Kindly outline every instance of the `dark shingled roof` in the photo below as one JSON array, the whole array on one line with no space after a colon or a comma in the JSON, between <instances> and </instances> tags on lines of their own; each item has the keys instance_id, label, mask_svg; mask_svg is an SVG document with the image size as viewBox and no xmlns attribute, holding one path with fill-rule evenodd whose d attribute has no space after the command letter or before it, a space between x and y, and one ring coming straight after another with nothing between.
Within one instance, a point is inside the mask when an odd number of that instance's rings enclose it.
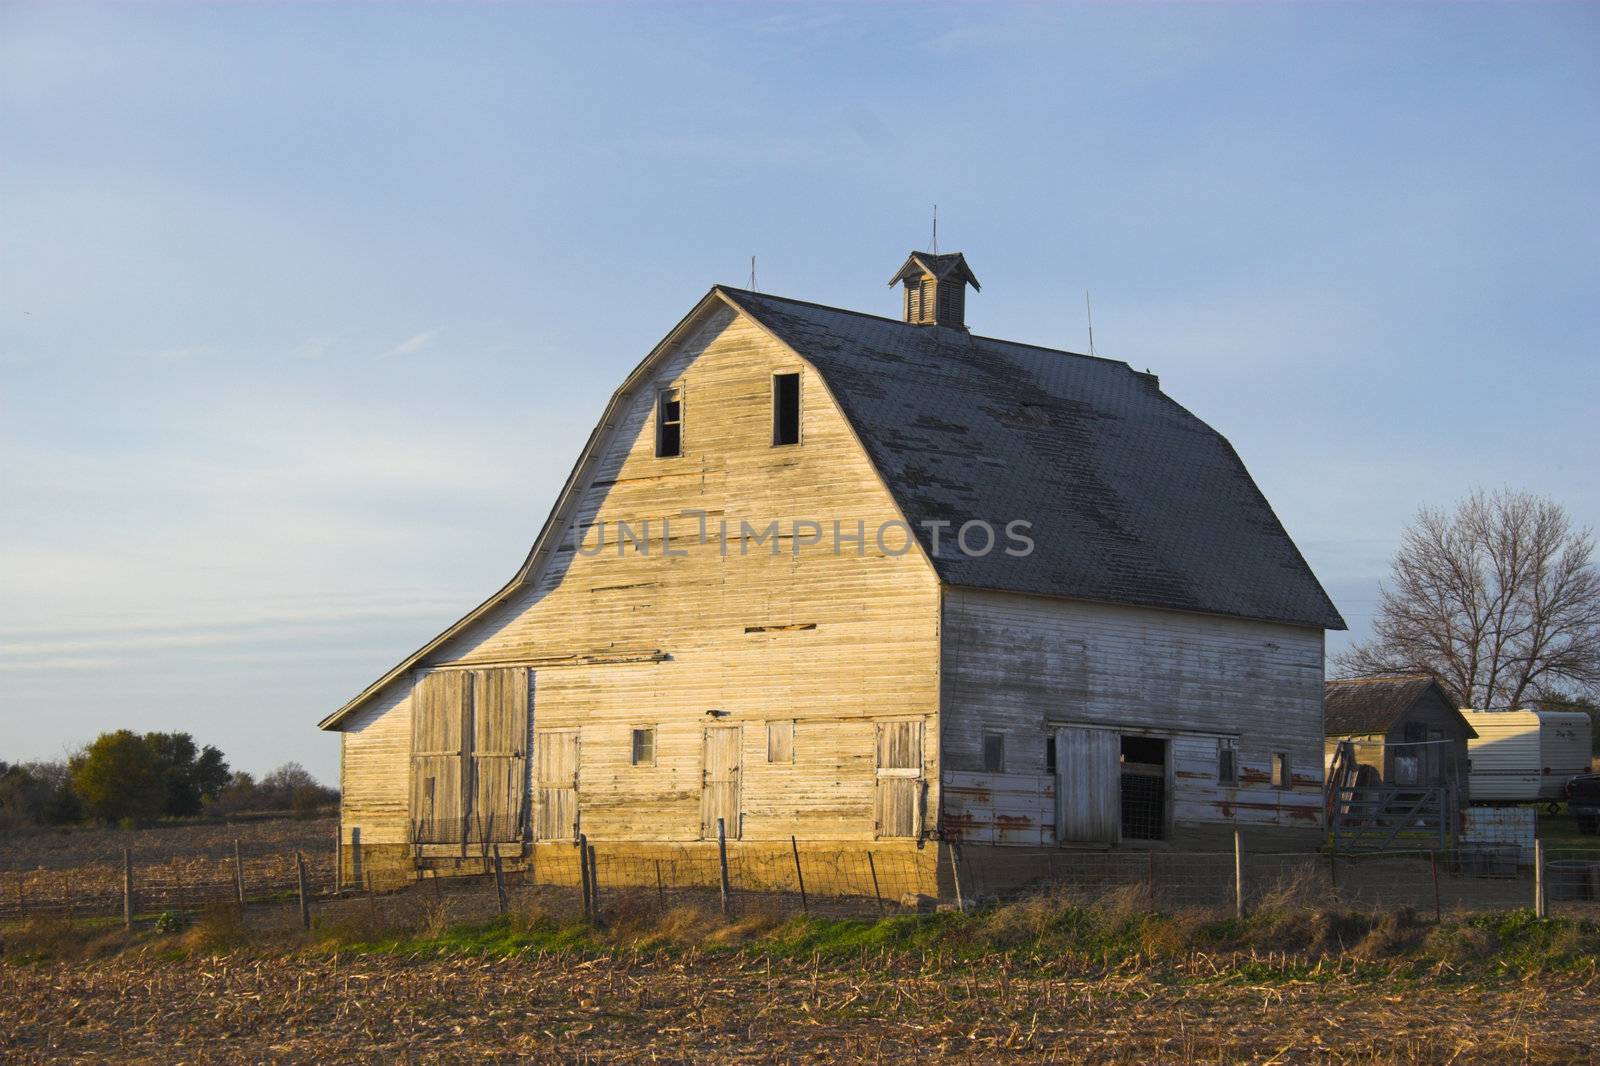
<instances>
[{"instance_id":1,"label":"dark shingled roof","mask_svg":"<svg viewBox=\"0 0 1600 1066\"><path fill-rule=\"evenodd\" d=\"M1403 674L1330 681L1325 683L1324 710L1325 736L1386 734L1407 711L1435 688L1446 707L1455 708L1456 704L1448 692L1433 678L1424 674ZM1469 735L1477 736L1468 725Z\"/></svg>"},{"instance_id":2,"label":"dark shingled roof","mask_svg":"<svg viewBox=\"0 0 1600 1066\"><path fill-rule=\"evenodd\" d=\"M1235 616L1335 629L1345 624L1226 439L1161 392L1155 378L1121 362L980 337L952 328L923 326L746 291L719 290L819 369L925 547L932 549L923 521L986 519L1001 533L997 549L985 557L967 557L942 545L933 562L947 584ZM1036 548L1027 558L1006 556L1004 526L1015 518L1030 521Z\"/></svg>"}]
</instances>

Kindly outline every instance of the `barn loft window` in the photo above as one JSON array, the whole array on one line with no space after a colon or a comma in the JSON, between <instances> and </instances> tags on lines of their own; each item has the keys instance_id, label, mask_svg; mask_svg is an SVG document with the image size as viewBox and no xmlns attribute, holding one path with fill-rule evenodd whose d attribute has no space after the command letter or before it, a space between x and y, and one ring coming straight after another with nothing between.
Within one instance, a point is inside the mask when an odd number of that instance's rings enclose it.
<instances>
[{"instance_id":1,"label":"barn loft window","mask_svg":"<svg viewBox=\"0 0 1600 1066\"><path fill-rule=\"evenodd\" d=\"M655 751L656 731L654 727L642 727L632 729L632 765L639 766L650 766L655 764Z\"/></svg>"},{"instance_id":2,"label":"barn loft window","mask_svg":"<svg viewBox=\"0 0 1600 1066\"><path fill-rule=\"evenodd\" d=\"M1290 769L1289 757L1287 753L1274 753L1272 757L1271 770L1271 786L1277 788L1290 788L1292 781Z\"/></svg>"},{"instance_id":3,"label":"barn loft window","mask_svg":"<svg viewBox=\"0 0 1600 1066\"><path fill-rule=\"evenodd\" d=\"M794 762L794 728L795 724L793 720L776 720L767 722L767 762L771 764L789 764Z\"/></svg>"},{"instance_id":4,"label":"barn loft window","mask_svg":"<svg viewBox=\"0 0 1600 1066\"><path fill-rule=\"evenodd\" d=\"M681 389L674 387L659 391L657 401L656 434L656 457L674 457L682 455L682 406Z\"/></svg>"},{"instance_id":5,"label":"barn loft window","mask_svg":"<svg viewBox=\"0 0 1600 1066\"><path fill-rule=\"evenodd\" d=\"M983 749L984 771L992 773L1003 773L1005 769L1005 739L1003 734L997 733L988 733L984 735Z\"/></svg>"},{"instance_id":6,"label":"barn loft window","mask_svg":"<svg viewBox=\"0 0 1600 1066\"><path fill-rule=\"evenodd\" d=\"M1217 756L1217 779L1219 784L1226 785L1238 785L1238 773L1237 752L1234 740L1230 738L1219 738Z\"/></svg>"},{"instance_id":7,"label":"barn loft window","mask_svg":"<svg viewBox=\"0 0 1600 1066\"><path fill-rule=\"evenodd\" d=\"M774 446L799 444L800 440L800 375L796 373L782 373L773 376L773 425L772 442Z\"/></svg>"}]
</instances>

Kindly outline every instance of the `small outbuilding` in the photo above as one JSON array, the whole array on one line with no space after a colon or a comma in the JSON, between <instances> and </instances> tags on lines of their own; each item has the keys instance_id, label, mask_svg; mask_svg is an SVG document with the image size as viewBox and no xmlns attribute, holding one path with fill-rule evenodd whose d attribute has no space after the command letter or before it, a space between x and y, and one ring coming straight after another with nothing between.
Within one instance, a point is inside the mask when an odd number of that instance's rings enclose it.
<instances>
[{"instance_id":1,"label":"small outbuilding","mask_svg":"<svg viewBox=\"0 0 1600 1066\"><path fill-rule=\"evenodd\" d=\"M1325 683L1324 711L1325 757L1332 763L1341 742L1351 741L1360 785L1382 784L1394 787L1449 787L1460 806L1468 801L1468 740L1478 736L1446 689L1435 679L1425 674L1402 674L1329 681Z\"/></svg>"}]
</instances>

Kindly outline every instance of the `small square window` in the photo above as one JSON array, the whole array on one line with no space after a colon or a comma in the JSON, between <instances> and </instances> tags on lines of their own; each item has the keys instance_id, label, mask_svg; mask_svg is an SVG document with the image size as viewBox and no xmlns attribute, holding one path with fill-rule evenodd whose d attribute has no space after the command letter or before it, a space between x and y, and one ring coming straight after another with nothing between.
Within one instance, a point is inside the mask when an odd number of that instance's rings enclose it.
<instances>
[{"instance_id":1,"label":"small square window","mask_svg":"<svg viewBox=\"0 0 1600 1066\"><path fill-rule=\"evenodd\" d=\"M1005 738L1003 734L997 733L988 733L984 735L983 752L984 768L986 772L995 773L1005 772Z\"/></svg>"},{"instance_id":2,"label":"small square window","mask_svg":"<svg viewBox=\"0 0 1600 1066\"><path fill-rule=\"evenodd\" d=\"M668 388L658 392L656 419L656 457L675 457L682 455L682 428L683 416L681 392L680 388Z\"/></svg>"},{"instance_id":3,"label":"small square window","mask_svg":"<svg viewBox=\"0 0 1600 1066\"><path fill-rule=\"evenodd\" d=\"M1273 788L1292 788L1292 780L1288 753L1274 753L1272 757L1271 782Z\"/></svg>"},{"instance_id":4,"label":"small square window","mask_svg":"<svg viewBox=\"0 0 1600 1066\"><path fill-rule=\"evenodd\" d=\"M775 720L767 722L767 762L785 764L794 763L794 742L795 724L793 720Z\"/></svg>"},{"instance_id":5,"label":"small square window","mask_svg":"<svg viewBox=\"0 0 1600 1066\"><path fill-rule=\"evenodd\" d=\"M1217 776L1219 784L1228 785L1238 785L1238 769L1237 752L1234 742L1231 738L1220 738L1218 742L1217 761Z\"/></svg>"},{"instance_id":6,"label":"small square window","mask_svg":"<svg viewBox=\"0 0 1600 1066\"><path fill-rule=\"evenodd\" d=\"M800 440L800 375L796 373L782 373L773 376L773 423L772 442L774 446L799 444Z\"/></svg>"},{"instance_id":7,"label":"small square window","mask_svg":"<svg viewBox=\"0 0 1600 1066\"><path fill-rule=\"evenodd\" d=\"M656 731L654 727L643 727L632 729L632 764L636 766L655 764L655 749Z\"/></svg>"}]
</instances>

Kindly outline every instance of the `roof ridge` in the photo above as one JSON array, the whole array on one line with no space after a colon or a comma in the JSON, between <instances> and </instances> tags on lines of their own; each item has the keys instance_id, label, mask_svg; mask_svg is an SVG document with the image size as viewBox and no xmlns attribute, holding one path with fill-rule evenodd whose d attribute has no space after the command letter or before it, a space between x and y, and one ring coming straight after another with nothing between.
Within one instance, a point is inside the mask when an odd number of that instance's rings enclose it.
<instances>
[{"instance_id":1,"label":"roof ridge","mask_svg":"<svg viewBox=\"0 0 1600 1066\"><path fill-rule=\"evenodd\" d=\"M1421 672L1369 675L1353 678L1330 678L1325 681L1326 685L1345 684L1361 684L1430 681L1436 680L1432 675Z\"/></svg>"},{"instance_id":2,"label":"roof ridge","mask_svg":"<svg viewBox=\"0 0 1600 1066\"><path fill-rule=\"evenodd\" d=\"M897 318L794 298L721 284L716 284L713 289L736 296L746 296L800 305L826 311L855 316L920 330L928 327L911 324ZM1054 348L1029 342L976 334L967 331L972 340L1013 346L1125 367L1131 372L1137 374L1145 373L1134 369L1131 364L1124 360Z\"/></svg>"}]
</instances>

